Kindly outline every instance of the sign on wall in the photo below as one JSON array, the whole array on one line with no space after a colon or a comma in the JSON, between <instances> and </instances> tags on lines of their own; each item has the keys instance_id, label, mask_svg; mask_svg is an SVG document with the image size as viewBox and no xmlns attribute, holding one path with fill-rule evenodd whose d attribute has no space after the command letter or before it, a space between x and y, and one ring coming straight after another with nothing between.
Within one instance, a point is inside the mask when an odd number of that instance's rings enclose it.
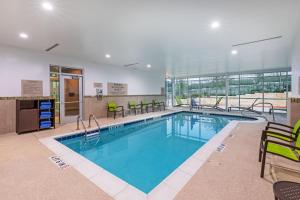
<instances>
[{"instance_id":1,"label":"sign on wall","mask_svg":"<svg viewBox=\"0 0 300 200\"><path fill-rule=\"evenodd\" d=\"M128 93L128 84L116 83L109 83L111 82L107 83L107 91L108 95L127 95Z\"/></svg>"},{"instance_id":2,"label":"sign on wall","mask_svg":"<svg viewBox=\"0 0 300 200\"><path fill-rule=\"evenodd\" d=\"M21 80L21 95L24 96L43 96L43 81L39 80Z\"/></svg>"},{"instance_id":3,"label":"sign on wall","mask_svg":"<svg viewBox=\"0 0 300 200\"><path fill-rule=\"evenodd\" d=\"M103 84L102 83L94 82L94 88L101 88L102 90Z\"/></svg>"}]
</instances>

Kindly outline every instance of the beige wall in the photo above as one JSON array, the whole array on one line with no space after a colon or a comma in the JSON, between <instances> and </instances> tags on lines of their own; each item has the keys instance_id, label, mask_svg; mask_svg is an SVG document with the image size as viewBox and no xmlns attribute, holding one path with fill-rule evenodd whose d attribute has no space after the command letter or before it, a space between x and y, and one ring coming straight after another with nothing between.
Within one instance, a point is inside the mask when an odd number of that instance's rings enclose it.
<instances>
[{"instance_id":1,"label":"beige wall","mask_svg":"<svg viewBox=\"0 0 300 200\"><path fill-rule=\"evenodd\" d=\"M123 106L124 106L124 110L128 108L128 102L131 101L136 101L136 103L140 103L142 100L146 100L147 102L151 102L155 99L163 101L165 100L165 97L160 95L131 95L127 96L104 96L101 101L96 99L98 98L94 97L85 97L84 108L84 119L86 120L90 114L94 114L97 118L102 117L106 117L107 113L106 109L107 107L107 103L110 101L115 101L118 105Z\"/></svg>"},{"instance_id":2,"label":"beige wall","mask_svg":"<svg viewBox=\"0 0 300 200\"><path fill-rule=\"evenodd\" d=\"M83 118L88 119L89 114L93 113L97 118L102 117L106 117L106 107L108 101L115 101L119 105L123 105L126 110L127 108L128 101L133 100L139 103L144 99L149 102L152 102L153 99L161 100L164 101L165 96L157 95L131 95L127 96L104 96L101 100L97 100L96 97L84 97L84 110ZM16 101L17 97L13 99L0 99L0 134L10 133L16 131Z\"/></svg>"},{"instance_id":3,"label":"beige wall","mask_svg":"<svg viewBox=\"0 0 300 200\"><path fill-rule=\"evenodd\" d=\"M12 132L15 132L16 130L16 100L0 100L0 134Z\"/></svg>"},{"instance_id":4,"label":"beige wall","mask_svg":"<svg viewBox=\"0 0 300 200\"><path fill-rule=\"evenodd\" d=\"M300 119L300 98L289 98L288 103L288 123L292 126L294 126L296 122Z\"/></svg>"}]
</instances>

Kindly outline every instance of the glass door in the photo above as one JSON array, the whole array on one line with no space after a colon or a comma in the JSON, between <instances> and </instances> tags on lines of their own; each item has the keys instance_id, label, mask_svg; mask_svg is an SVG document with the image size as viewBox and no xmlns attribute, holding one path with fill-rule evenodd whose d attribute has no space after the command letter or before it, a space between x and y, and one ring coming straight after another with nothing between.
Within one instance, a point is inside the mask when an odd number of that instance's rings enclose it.
<instances>
[{"instance_id":1,"label":"glass door","mask_svg":"<svg viewBox=\"0 0 300 200\"><path fill-rule=\"evenodd\" d=\"M61 107L60 114L61 123L65 123L74 122L76 121L77 116L82 116L82 101L83 97L82 96L82 76L72 75L67 75L61 74L60 83L60 103Z\"/></svg>"}]
</instances>

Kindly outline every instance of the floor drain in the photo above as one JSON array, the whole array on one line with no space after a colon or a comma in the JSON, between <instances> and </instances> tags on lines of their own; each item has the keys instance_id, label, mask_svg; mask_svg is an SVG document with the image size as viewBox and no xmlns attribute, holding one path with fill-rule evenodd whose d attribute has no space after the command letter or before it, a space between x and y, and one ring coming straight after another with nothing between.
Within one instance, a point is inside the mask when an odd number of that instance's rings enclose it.
<instances>
[{"instance_id":1,"label":"floor drain","mask_svg":"<svg viewBox=\"0 0 300 200\"><path fill-rule=\"evenodd\" d=\"M226 146L224 145L226 144L221 144L217 149L216 151L219 152L223 152Z\"/></svg>"}]
</instances>

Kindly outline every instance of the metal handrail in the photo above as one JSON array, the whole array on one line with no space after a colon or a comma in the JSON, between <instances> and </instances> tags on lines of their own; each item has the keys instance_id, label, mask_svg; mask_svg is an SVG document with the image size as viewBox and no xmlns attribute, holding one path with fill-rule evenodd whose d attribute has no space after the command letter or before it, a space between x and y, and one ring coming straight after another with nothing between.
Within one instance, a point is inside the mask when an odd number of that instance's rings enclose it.
<instances>
[{"instance_id":1,"label":"metal handrail","mask_svg":"<svg viewBox=\"0 0 300 200\"><path fill-rule=\"evenodd\" d=\"M77 130L80 130L79 125L80 121L85 131L85 138L87 135L87 131L86 126L85 126L83 121L79 115L77 118Z\"/></svg>"},{"instance_id":2,"label":"metal handrail","mask_svg":"<svg viewBox=\"0 0 300 200\"><path fill-rule=\"evenodd\" d=\"M95 122L98 128L100 134L100 126L94 114L90 114L89 117L89 124L88 128L91 128L91 120L92 118Z\"/></svg>"},{"instance_id":3,"label":"metal handrail","mask_svg":"<svg viewBox=\"0 0 300 200\"><path fill-rule=\"evenodd\" d=\"M258 105L263 104L263 105L266 104L271 106L272 117L274 122L275 122L274 107L272 103L266 102L258 102L260 103L253 104L251 107L251 109L247 109L244 111L247 111L252 112L256 114L260 114L262 116L259 116L265 118L268 122L267 118L262 115L264 113L262 112L256 111L255 112L254 107ZM242 110L242 114L244 115L244 113Z\"/></svg>"}]
</instances>

